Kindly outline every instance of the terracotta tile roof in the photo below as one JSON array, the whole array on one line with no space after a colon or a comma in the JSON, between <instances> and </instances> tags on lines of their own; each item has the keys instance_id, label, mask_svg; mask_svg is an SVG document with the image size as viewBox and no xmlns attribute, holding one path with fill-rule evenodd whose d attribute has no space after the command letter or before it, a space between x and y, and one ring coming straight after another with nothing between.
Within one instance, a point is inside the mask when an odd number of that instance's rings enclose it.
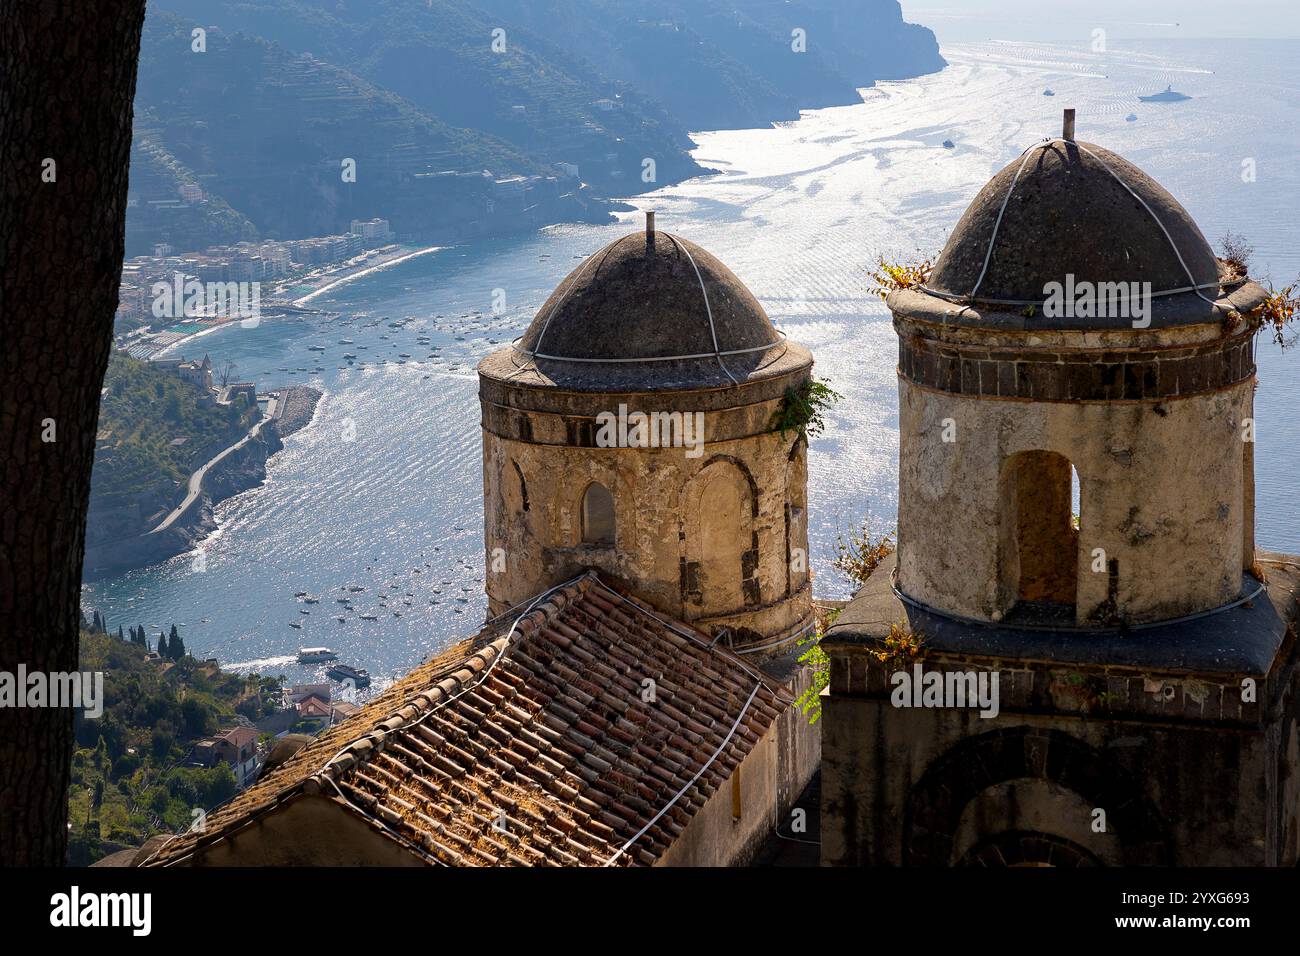
<instances>
[{"instance_id":1,"label":"terracotta tile roof","mask_svg":"<svg viewBox=\"0 0 1300 956\"><path fill-rule=\"evenodd\" d=\"M421 666L207 818L206 831L177 836L150 861L154 866L178 861L299 793L322 794L338 799L429 862L456 865L652 865L791 702L790 693L757 669L701 634L614 590L592 572L536 599L524 612L500 618L473 637ZM655 681L654 702L643 701L645 679Z\"/></svg>"},{"instance_id":2,"label":"terracotta tile roof","mask_svg":"<svg viewBox=\"0 0 1300 956\"><path fill-rule=\"evenodd\" d=\"M257 741L259 732L251 728L243 727L236 727L226 731L218 733L216 739L225 741L238 748Z\"/></svg>"}]
</instances>

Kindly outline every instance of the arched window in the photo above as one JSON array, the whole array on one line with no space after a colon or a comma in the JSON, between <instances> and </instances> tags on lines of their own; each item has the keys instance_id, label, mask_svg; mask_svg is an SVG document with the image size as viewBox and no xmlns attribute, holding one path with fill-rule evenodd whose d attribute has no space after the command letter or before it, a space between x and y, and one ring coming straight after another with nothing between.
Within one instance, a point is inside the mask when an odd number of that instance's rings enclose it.
<instances>
[{"instance_id":1,"label":"arched window","mask_svg":"<svg viewBox=\"0 0 1300 956\"><path fill-rule=\"evenodd\" d=\"M610 493L603 485L594 482L587 487L582 500L582 540L584 544L612 547L615 543L615 516L613 499Z\"/></svg>"},{"instance_id":2,"label":"arched window","mask_svg":"<svg viewBox=\"0 0 1300 956\"><path fill-rule=\"evenodd\" d=\"M785 478L786 482L785 524L786 538L786 594L791 595L808 581L806 475L806 441L801 435L795 442L788 456Z\"/></svg>"},{"instance_id":3,"label":"arched window","mask_svg":"<svg viewBox=\"0 0 1300 956\"><path fill-rule=\"evenodd\" d=\"M1004 468L1005 489L1002 522L1004 549L1003 583L1014 612L1036 619L1060 619L1072 622L1076 603L1078 548L1081 508L1078 478L1069 459L1049 451L1025 451L1011 457Z\"/></svg>"}]
</instances>

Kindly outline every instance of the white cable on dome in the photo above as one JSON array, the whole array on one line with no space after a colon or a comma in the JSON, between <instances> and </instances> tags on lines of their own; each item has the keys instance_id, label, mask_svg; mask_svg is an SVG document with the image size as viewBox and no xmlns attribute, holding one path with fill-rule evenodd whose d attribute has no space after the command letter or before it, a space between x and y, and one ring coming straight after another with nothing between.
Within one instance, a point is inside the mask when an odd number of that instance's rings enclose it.
<instances>
[{"instance_id":1,"label":"white cable on dome","mask_svg":"<svg viewBox=\"0 0 1300 956\"><path fill-rule=\"evenodd\" d=\"M992 231L981 271L969 295L963 301L972 305L989 267L998 232L1011 196L1029 159L1029 154L1036 149L1044 149L1057 143L1068 143L1093 159L1135 199L1152 218L1165 237L1192 285L1153 293L1152 298L1191 292L1209 304L1213 309L1222 311L1225 307L1204 295L1200 290L1208 288L1221 289L1221 282L1197 283L1171 234L1150 205L1099 156L1076 140L1067 140L1061 137L1049 137L1028 147L1022 154L1022 159L1004 198ZM992 305L1024 306L1040 304L1042 300L982 299ZM926 293L946 300L962 302L962 297L931 289L923 284L919 288Z\"/></svg>"},{"instance_id":2,"label":"white cable on dome","mask_svg":"<svg viewBox=\"0 0 1300 956\"><path fill-rule=\"evenodd\" d=\"M719 365L734 385L739 383L726 367L722 359L722 354L719 350L716 334L707 292L701 273L684 241L680 242L677 237L668 233L664 234L685 253L695 272L702 292L715 354Z\"/></svg>"},{"instance_id":3,"label":"white cable on dome","mask_svg":"<svg viewBox=\"0 0 1300 956\"><path fill-rule=\"evenodd\" d=\"M1007 205L1022 172L1029 159L1029 153L1039 146L1046 145L1046 141L1027 148L1022 152L1022 159L1004 198L993 228L982 269L970 295L972 301L985 276L990 263L992 254L996 239Z\"/></svg>"},{"instance_id":4,"label":"white cable on dome","mask_svg":"<svg viewBox=\"0 0 1300 956\"><path fill-rule=\"evenodd\" d=\"M1223 308L1216 301L1208 298L1201 293L1194 277L1172 237L1160 219L1143 198L1136 193L1103 159L1081 144L1075 143L1076 147L1094 159L1127 191L1141 204L1162 231L1193 286L1192 291L1215 309Z\"/></svg>"},{"instance_id":5,"label":"white cable on dome","mask_svg":"<svg viewBox=\"0 0 1300 956\"><path fill-rule=\"evenodd\" d=\"M545 333L549 327L549 323L559 308L566 300L569 293L585 272L590 264L598 258L594 253L583 264L566 286L564 291L558 299L547 316L537 340L537 348L541 346ZM606 258L612 249L618 242L610 244L599 257L601 263Z\"/></svg>"}]
</instances>

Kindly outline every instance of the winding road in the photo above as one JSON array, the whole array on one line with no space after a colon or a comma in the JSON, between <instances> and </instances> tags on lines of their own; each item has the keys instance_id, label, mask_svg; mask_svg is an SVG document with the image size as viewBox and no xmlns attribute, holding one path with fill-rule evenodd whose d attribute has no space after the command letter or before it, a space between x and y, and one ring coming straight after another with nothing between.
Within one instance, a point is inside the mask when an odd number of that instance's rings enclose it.
<instances>
[{"instance_id":1,"label":"winding road","mask_svg":"<svg viewBox=\"0 0 1300 956\"><path fill-rule=\"evenodd\" d=\"M202 490L202 482L210 468L257 436L263 426L274 418L278 399L270 399L266 413L239 441L224 449L195 471L189 479L187 496L164 520L147 534L154 534L167 530L193 503Z\"/></svg>"}]
</instances>

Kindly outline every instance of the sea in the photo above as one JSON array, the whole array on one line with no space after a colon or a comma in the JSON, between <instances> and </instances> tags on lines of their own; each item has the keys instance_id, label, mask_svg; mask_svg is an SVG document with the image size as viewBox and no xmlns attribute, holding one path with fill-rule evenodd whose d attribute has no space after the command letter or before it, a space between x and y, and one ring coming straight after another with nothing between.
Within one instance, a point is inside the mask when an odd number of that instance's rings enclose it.
<instances>
[{"instance_id":1,"label":"sea","mask_svg":"<svg viewBox=\"0 0 1300 956\"><path fill-rule=\"evenodd\" d=\"M876 259L936 255L968 202L991 176L1039 139L1060 134L1062 108L1078 109L1078 138L1113 149L1151 174L1186 206L1213 245L1231 231L1253 246L1252 274L1283 286L1300 274L1300 131L1300 40L1112 41L1104 54L1053 44L994 42L950 44L941 50L950 66L934 75L867 88L859 105L807 111L798 120L763 129L697 133L695 156L713 173L636 198L616 225L556 225L531 234L440 248L332 287L307 302L322 314L225 328L185 346L186 358L207 353L262 389L303 382L324 391L314 421L270 461L266 483L216 506L217 529L195 554L85 585L82 605L102 612L113 626L144 624L151 635L176 623L191 654L218 658L227 669L283 676L292 682L320 679L322 667L296 664L298 646L326 645L373 676L372 694L426 658L475 631L485 618L481 451L475 365L483 355L519 336L549 293L582 258L641 224L641 209L655 209L658 228L694 240L721 258L752 290L780 329L815 352L817 374L843 395L809 453L811 562L819 595L845 597L849 584L831 568L837 536L867 521L877 533L892 528L896 509L898 437L895 334L868 276ZM1258 541L1263 548L1300 552L1300 498L1289 485L1300 464L1300 349L1283 350L1260 338L1256 465ZM1178 102L1143 102L1169 86L1191 98Z\"/></svg>"}]
</instances>

